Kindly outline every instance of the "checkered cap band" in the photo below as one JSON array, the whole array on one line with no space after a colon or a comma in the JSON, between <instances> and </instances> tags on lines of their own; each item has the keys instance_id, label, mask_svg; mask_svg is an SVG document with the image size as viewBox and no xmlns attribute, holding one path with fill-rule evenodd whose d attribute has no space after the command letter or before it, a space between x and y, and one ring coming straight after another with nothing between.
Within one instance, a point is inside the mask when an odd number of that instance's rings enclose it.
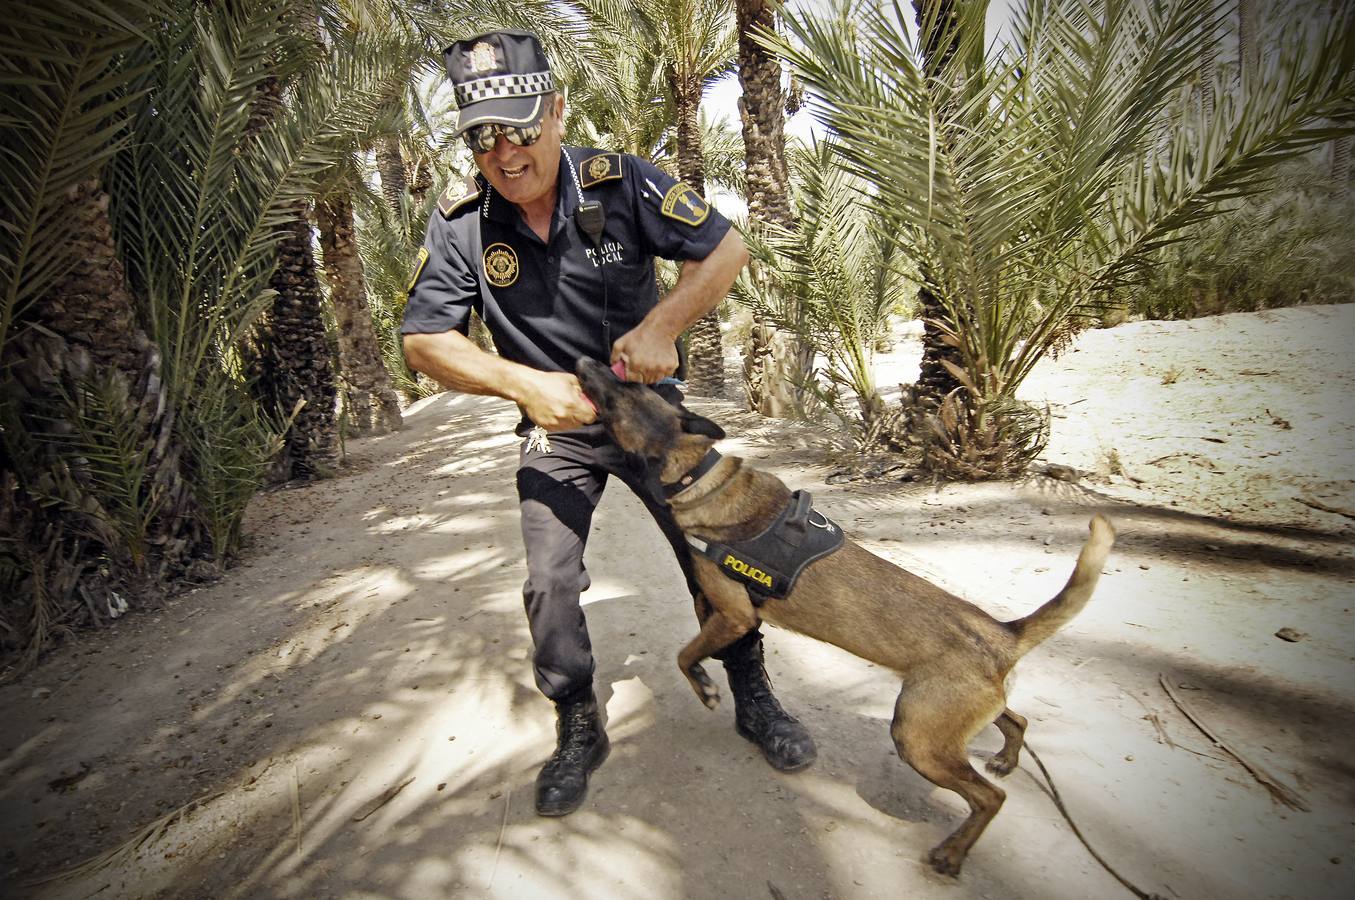
<instances>
[{"instance_id":1,"label":"checkered cap band","mask_svg":"<svg viewBox=\"0 0 1355 900\"><path fill-rule=\"evenodd\" d=\"M468 105L486 100L523 96L537 95L554 91L553 77L548 71L525 74L514 74L489 76L468 81L455 87L455 97L459 108L463 108Z\"/></svg>"}]
</instances>

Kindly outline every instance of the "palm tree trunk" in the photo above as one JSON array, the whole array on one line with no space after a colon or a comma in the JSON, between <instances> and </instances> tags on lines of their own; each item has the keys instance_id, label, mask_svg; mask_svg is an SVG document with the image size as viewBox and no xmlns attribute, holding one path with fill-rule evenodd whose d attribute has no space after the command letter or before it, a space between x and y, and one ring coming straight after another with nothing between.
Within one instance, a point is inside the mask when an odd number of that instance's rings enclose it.
<instances>
[{"instance_id":1,"label":"palm tree trunk","mask_svg":"<svg viewBox=\"0 0 1355 900\"><path fill-rule=\"evenodd\" d=\"M923 352L914 400L926 406L939 406L942 399L961 386L945 365L945 361L960 366L963 358L958 349L944 342L942 338L946 331L954 327L930 272L924 266L921 273L923 281L918 293L919 311L924 324L922 343ZM945 68L956 51L958 36L955 32L956 0L912 0L918 26L923 32L920 42L927 70L935 76Z\"/></svg>"},{"instance_id":2,"label":"palm tree trunk","mask_svg":"<svg viewBox=\"0 0 1355 900\"><path fill-rule=\"evenodd\" d=\"M336 446L336 392L333 362L322 314L322 299L311 245L311 228L304 207L298 205L278 249L279 262L269 285L278 293L256 338L252 371L263 408L281 421L296 413L286 434L285 444L275 461L272 476L277 482L326 474L334 465Z\"/></svg>"},{"instance_id":3,"label":"palm tree trunk","mask_svg":"<svg viewBox=\"0 0 1355 900\"><path fill-rule=\"evenodd\" d=\"M380 175L382 194L399 221L401 210L401 198L407 195L409 190L405 172L405 166L398 136L388 135L378 141L376 149L377 167Z\"/></svg>"},{"instance_id":4,"label":"palm tree trunk","mask_svg":"<svg viewBox=\"0 0 1355 900\"><path fill-rule=\"evenodd\" d=\"M277 294L269 310L256 326L251 340L240 350L245 357L253 389L263 410L277 422L288 422L284 445L273 461L270 477L274 482L326 474L334 465L337 433L335 372L322 313L322 296L313 255L310 224L305 203L299 203L291 210L292 220L280 229L284 236L278 246L278 264L269 282ZM245 136L264 128L280 113L284 98L281 80L271 77L260 83ZM319 42L320 36L310 9L303 2L287 12L296 19L293 25Z\"/></svg>"},{"instance_id":5,"label":"palm tree trunk","mask_svg":"<svg viewBox=\"0 0 1355 900\"><path fill-rule=\"evenodd\" d=\"M345 387L345 397L350 414L348 422L356 435L383 434L401 428L402 420L399 403L382 359L368 304L362 262L355 243L353 206L348 194L336 193L317 203L316 210L325 269L337 326L340 368Z\"/></svg>"},{"instance_id":6,"label":"palm tree trunk","mask_svg":"<svg viewBox=\"0 0 1355 900\"><path fill-rule=\"evenodd\" d=\"M784 134L786 99L781 88L781 66L778 58L752 39L753 28L775 29L776 0L736 0L739 72L742 95L739 103L745 152L745 176L750 220L793 228L796 220L791 206ZM804 407L800 384L812 369L813 358L794 336L759 318L755 320L743 353L743 384L750 408L770 418L791 416Z\"/></svg>"},{"instance_id":7,"label":"palm tree trunk","mask_svg":"<svg viewBox=\"0 0 1355 900\"><path fill-rule=\"evenodd\" d=\"M1336 197L1343 199L1350 195L1350 166L1352 154L1352 146L1355 142L1351 136L1347 135L1337 139L1331 143L1331 160L1330 171Z\"/></svg>"},{"instance_id":8,"label":"palm tree trunk","mask_svg":"<svg viewBox=\"0 0 1355 900\"><path fill-rule=\"evenodd\" d=\"M1260 64L1262 47L1259 38L1257 0L1238 0L1237 9L1238 31L1238 47L1239 67L1250 76L1257 75Z\"/></svg>"},{"instance_id":9,"label":"palm tree trunk","mask_svg":"<svg viewBox=\"0 0 1355 900\"><path fill-rule=\"evenodd\" d=\"M26 661L34 662L46 639L45 622L109 617L115 590L134 601L148 601L163 592L170 577L209 575L217 569L204 561L213 549L184 470L186 449L176 429L175 403L165 386L160 350L139 325L107 212L110 199L96 179L72 187L67 196L68 252L76 264L51 291L25 313L25 324L5 346L3 384L8 415L28 436L23 460L13 453L20 434L0 435L6 473L2 499L4 532L15 542L11 549L28 561L28 587L19 592L34 607L25 618ZM98 463L113 478L91 479L92 462L53 438L78 433L71 417L91 411L83 399L91 389L100 392L96 424L117 424L122 445L109 453L112 460L132 460L135 467L117 471L105 460ZM107 491L119 475L121 499L150 512L144 519L124 519ZM36 483L48 498L42 502L30 490Z\"/></svg>"},{"instance_id":10,"label":"palm tree trunk","mask_svg":"<svg viewBox=\"0 0 1355 900\"><path fill-rule=\"evenodd\" d=\"M704 161L702 153L699 108L702 90L701 80L692 78L681 79L670 70L669 79L676 106L676 126L677 162L681 178L699 194L705 196ZM688 370L686 380L691 393L708 396L721 396L725 389L723 347L717 308L713 309L690 326L687 333Z\"/></svg>"},{"instance_id":11,"label":"palm tree trunk","mask_svg":"<svg viewBox=\"0 0 1355 900\"><path fill-rule=\"evenodd\" d=\"M431 167L427 158L421 157L414 166L413 177L409 184L408 189L417 207L421 207L425 201L427 193L433 186L433 176Z\"/></svg>"},{"instance_id":12,"label":"palm tree trunk","mask_svg":"<svg viewBox=\"0 0 1355 900\"><path fill-rule=\"evenodd\" d=\"M1347 135L1331 141L1330 173L1336 197L1343 200L1350 196L1350 166L1352 154L1352 147L1355 143L1355 138ZM1330 0L1329 9L1333 16L1339 13L1341 5L1348 0Z\"/></svg>"},{"instance_id":13,"label":"palm tree trunk","mask_svg":"<svg viewBox=\"0 0 1355 900\"><path fill-rule=\"evenodd\" d=\"M92 371L125 380L127 402L140 418L144 442L151 450L143 488L163 492L159 515L146 539L155 548L161 574L184 569L192 557L209 555L208 539L188 482L182 472L185 447L173 429L176 418L173 401L165 390L160 351L135 320L135 305L119 257L108 212L109 198L97 181L89 181L69 191L71 239L69 250L79 261L44 306L43 325L63 339L70 351L64 366L70 374L79 375L85 366L77 358L87 352L92 361Z\"/></svg>"}]
</instances>

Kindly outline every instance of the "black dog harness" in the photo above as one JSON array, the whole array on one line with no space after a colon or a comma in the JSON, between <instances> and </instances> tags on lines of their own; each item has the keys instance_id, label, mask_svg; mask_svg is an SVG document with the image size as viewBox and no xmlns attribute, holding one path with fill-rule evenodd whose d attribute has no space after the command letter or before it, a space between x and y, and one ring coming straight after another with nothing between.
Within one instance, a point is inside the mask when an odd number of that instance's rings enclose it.
<instances>
[{"instance_id":1,"label":"black dog harness","mask_svg":"<svg viewBox=\"0 0 1355 900\"><path fill-rule=\"evenodd\" d=\"M813 508L811 493L801 490L793 493L789 504L766 530L751 539L731 544L708 542L689 536L687 540L694 550L715 562L726 576L746 584L754 606L761 606L768 598L779 599L789 594L802 571L811 563L839 549L844 539L841 529L825 516Z\"/></svg>"}]
</instances>

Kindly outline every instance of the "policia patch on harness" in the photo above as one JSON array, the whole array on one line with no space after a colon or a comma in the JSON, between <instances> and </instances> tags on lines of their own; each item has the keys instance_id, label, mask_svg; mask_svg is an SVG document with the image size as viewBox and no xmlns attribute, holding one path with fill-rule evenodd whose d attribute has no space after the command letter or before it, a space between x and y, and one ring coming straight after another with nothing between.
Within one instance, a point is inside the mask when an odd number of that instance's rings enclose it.
<instances>
[{"instance_id":1,"label":"policia patch on harness","mask_svg":"<svg viewBox=\"0 0 1355 900\"><path fill-rule=\"evenodd\" d=\"M841 528L812 507L812 495L807 491L795 491L789 504L767 530L751 539L730 545L687 538L694 550L716 563L725 575L746 585L755 606L760 606L767 598L780 599L789 594L803 569L811 563L839 549L844 538Z\"/></svg>"}]
</instances>

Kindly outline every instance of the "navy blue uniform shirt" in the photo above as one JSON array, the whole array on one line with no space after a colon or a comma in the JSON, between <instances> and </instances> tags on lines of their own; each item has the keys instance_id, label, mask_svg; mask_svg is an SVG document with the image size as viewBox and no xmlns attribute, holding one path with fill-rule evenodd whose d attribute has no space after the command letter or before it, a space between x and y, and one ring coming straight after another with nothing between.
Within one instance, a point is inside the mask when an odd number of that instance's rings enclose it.
<instances>
[{"instance_id":1,"label":"navy blue uniform shirt","mask_svg":"<svg viewBox=\"0 0 1355 900\"><path fill-rule=\"evenodd\" d=\"M466 334L471 308L476 310L489 328L501 357L541 370L573 372L578 358L585 356L609 363L611 350L603 335L605 271L607 317L612 342L634 328L659 301L653 259L703 260L723 238L731 224L690 187L636 156L565 146L557 186L557 201L546 243L531 230L515 207L490 187L481 175L446 191L431 214L404 315L401 333L440 333L455 329ZM601 201L606 224L599 249L573 223L581 194L584 202Z\"/></svg>"}]
</instances>

